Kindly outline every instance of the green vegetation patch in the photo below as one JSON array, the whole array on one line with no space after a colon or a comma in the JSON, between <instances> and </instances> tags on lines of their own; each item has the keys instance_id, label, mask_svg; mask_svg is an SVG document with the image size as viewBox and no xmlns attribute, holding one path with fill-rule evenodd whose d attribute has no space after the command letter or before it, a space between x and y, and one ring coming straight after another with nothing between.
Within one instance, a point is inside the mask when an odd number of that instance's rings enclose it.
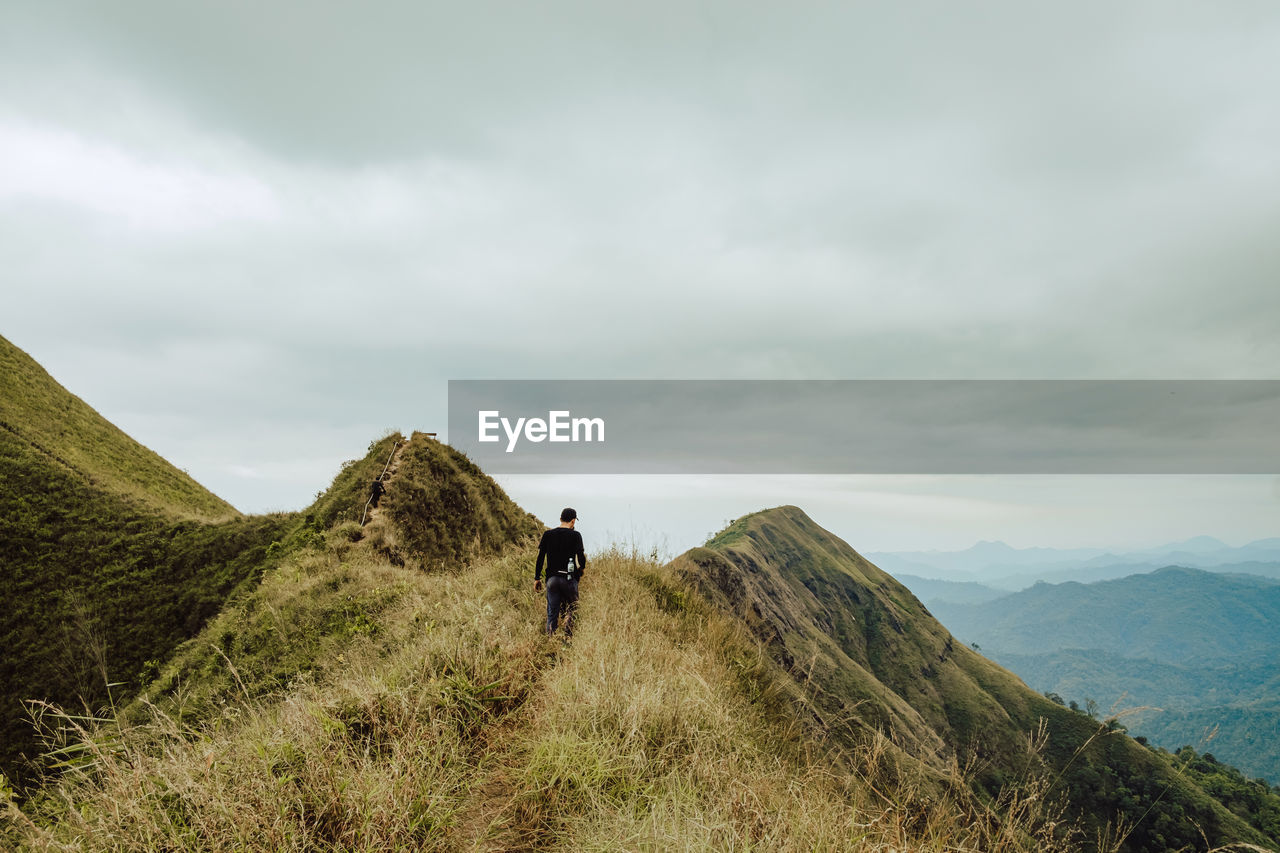
<instances>
[{"instance_id":1,"label":"green vegetation patch","mask_svg":"<svg viewBox=\"0 0 1280 853\"><path fill-rule=\"evenodd\" d=\"M33 755L39 747L23 700L39 699L73 707L95 708L135 692L179 643L194 635L238 587L260 574L272 543L286 536L295 520L285 516L241 517L215 524L173 519L125 500L90 483L9 434L0 431L0 545L7 604L0 612L0 684L0 770L17 780L30 778L21 754Z\"/></svg>"}]
</instances>

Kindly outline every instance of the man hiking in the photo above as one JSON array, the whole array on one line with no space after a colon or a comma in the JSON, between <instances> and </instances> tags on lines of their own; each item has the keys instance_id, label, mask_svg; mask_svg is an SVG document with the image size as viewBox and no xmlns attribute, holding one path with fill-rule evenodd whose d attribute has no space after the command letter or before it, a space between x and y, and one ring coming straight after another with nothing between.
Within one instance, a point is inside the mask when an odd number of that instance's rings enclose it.
<instances>
[{"instance_id":1,"label":"man hiking","mask_svg":"<svg viewBox=\"0 0 1280 853\"><path fill-rule=\"evenodd\" d=\"M572 635L574 608L577 602L579 581L585 568L586 562L582 537L575 529L577 514L573 508L565 508L560 515L560 526L545 531L541 538L535 569L535 592L542 590L542 574L545 560L546 570L547 619L546 626L548 635L553 635L558 626L562 612L564 616L564 632L567 637Z\"/></svg>"}]
</instances>

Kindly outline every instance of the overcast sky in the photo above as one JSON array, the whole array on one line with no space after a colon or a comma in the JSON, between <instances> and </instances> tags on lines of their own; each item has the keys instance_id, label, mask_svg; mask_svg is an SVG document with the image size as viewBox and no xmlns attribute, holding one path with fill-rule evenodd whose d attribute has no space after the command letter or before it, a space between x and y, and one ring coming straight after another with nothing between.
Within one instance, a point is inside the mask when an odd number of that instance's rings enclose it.
<instances>
[{"instance_id":1,"label":"overcast sky","mask_svg":"<svg viewBox=\"0 0 1280 853\"><path fill-rule=\"evenodd\" d=\"M445 430L448 378L1273 378L1280 358L1280 8L1271 2L1161 3L643 3L6 2L0 10L0 331L104 415L245 511L301 507L385 428ZM1202 480L777 481L503 480L523 506L549 521L573 495L596 532L652 529L680 550L759 501L798 503L861 549L950 547L998 537L1016 544L1142 545L1207 532L1235 543L1276 533L1280 506L1275 477Z\"/></svg>"}]
</instances>

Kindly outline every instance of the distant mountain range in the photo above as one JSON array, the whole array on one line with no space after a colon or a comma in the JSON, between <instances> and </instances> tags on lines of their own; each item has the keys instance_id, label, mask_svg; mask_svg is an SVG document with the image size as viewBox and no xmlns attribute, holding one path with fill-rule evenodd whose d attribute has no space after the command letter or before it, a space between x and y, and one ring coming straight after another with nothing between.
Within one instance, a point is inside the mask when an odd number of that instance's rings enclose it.
<instances>
[{"instance_id":1,"label":"distant mountain range","mask_svg":"<svg viewBox=\"0 0 1280 853\"><path fill-rule=\"evenodd\" d=\"M1067 648L1091 648L1177 665L1233 663L1273 655L1280 646L1280 581L1248 575L1230 575L1170 566L1150 573L1094 583L1036 584L1030 588L973 606L936 603L933 612L957 637L1009 653L1040 654Z\"/></svg>"},{"instance_id":2,"label":"distant mountain range","mask_svg":"<svg viewBox=\"0 0 1280 853\"><path fill-rule=\"evenodd\" d=\"M902 572L894 576L928 606L933 607L932 602L940 601L951 604L977 604L993 600L1008 595L1009 591L971 581L949 581L923 577Z\"/></svg>"},{"instance_id":3,"label":"distant mountain range","mask_svg":"<svg viewBox=\"0 0 1280 853\"><path fill-rule=\"evenodd\" d=\"M1271 536L1235 548L1211 536L1197 536L1190 539L1146 549L1119 552L1087 548L1071 549L1037 548L1016 549L1000 541L983 541L961 551L870 552L867 557L897 576L906 575L933 579L984 584L1007 590L1022 589L1037 582L1091 581L1113 579L1174 565L1220 572L1245 573L1280 579L1280 538Z\"/></svg>"},{"instance_id":4,"label":"distant mountain range","mask_svg":"<svg viewBox=\"0 0 1280 853\"><path fill-rule=\"evenodd\" d=\"M1032 688L1082 704L1091 699L1104 711L1147 708L1124 721L1131 730L1170 750L1187 743L1202 750L1211 745L1215 754L1256 776L1280 782L1280 594L1280 580L1182 567L1168 567L1120 579L1090 583L1039 583L1018 592L991 597L994 590L977 584L935 581L904 576L904 581L942 623L965 643L976 643L983 653L1022 677ZM1217 725L1213 739L1205 733Z\"/></svg>"}]
</instances>

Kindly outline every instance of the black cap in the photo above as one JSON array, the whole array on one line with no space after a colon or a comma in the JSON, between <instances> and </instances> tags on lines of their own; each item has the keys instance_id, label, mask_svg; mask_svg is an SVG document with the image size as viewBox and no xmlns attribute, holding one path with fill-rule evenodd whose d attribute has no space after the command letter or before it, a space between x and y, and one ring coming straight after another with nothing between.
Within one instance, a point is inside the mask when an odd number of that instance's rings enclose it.
<instances>
[{"instance_id":1,"label":"black cap","mask_svg":"<svg viewBox=\"0 0 1280 853\"><path fill-rule=\"evenodd\" d=\"M562 510L560 517L561 522L567 522L577 518L577 514L576 510L570 507L567 507Z\"/></svg>"}]
</instances>

